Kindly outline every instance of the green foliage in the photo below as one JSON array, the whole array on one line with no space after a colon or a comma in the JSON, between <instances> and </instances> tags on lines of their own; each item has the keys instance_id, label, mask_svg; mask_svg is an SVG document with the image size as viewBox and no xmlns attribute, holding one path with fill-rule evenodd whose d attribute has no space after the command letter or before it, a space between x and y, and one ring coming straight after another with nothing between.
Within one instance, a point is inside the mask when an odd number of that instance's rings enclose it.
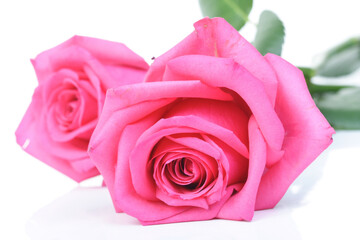
<instances>
[{"instance_id":1,"label":"green foliage","mask_svg":"<svg viewBox=\"0 0 360 240\"><path fill-rule=\"evenodd\" d=\"M332 126L337 129L360 129L360 88L350 87L352 86L332 85L324 85L316 84L311 81L312 77L314 77L316 72L314 69L301 67L300 68L303 72L308 88L317 106L327 119Z\"/></svg>"},{"instance_id":2,"label":"green foliage","mask_svg":"<svg viewBox=\"0 0 360 240\"><path fill-rule=\"evenodd\" d=\"M321 95L314 98L316 104L320 110L324 115L332 126L337 129L360 129L360 88L354 88L350 88L342 89L337 92L327 93Z\"/></svg>"},{"instance_id":3,"label":"green foliage","mask_svg":"<svg viewBox=\"0 0 360 240\"><path fill-rule=\"evenodd\" d=\"M360 38L352 38L327 52L324 57L323 60L316 70L318 76L319 75L329 77L336 77L346 75L351 73L360 67Z\"/></svg>"},{"instance_id":4,"label":"green foliage","mask_svg":"<svg viewBox=\"0 0 360 240\"><path fill-rule=\"evenodd\" d=\"M253 44L261 54L265 55L267 53L272 53L280 56L282 51L282 46L284 42L284 38L285 34L284 26L281 20L277 16L276 14L267 10L262 12L260 16L259 22L257 28L257 32Z\"/></svg>"},{"instance_id":5,"label":"green foliage","mask_svg":"<svg viewBox=\"0 0 360 240\"><path fill-rule=\"evenodd\" d=\"M227 20L235 29L240 30L245 24L248 20L248 16L252 8L253 0L199 0L200 5L203 15L211 18L216 17L221 17Z\"/></svg>"},{"instance_id":6,"label":"green foliage","mask_svg":"<svg viewBox=\"0 0 360 240\"><path fill-rule=\"evenodd\" d=\"M332 126L337 129L360 129L360 88L355 87L329 84L325 85L316 84L311 80L314 76L319 75L329 77L335 77L348 74L360 68L360 38L353 38L332 49L325 54L321 63L317 68L300 68L303 72L310 92L316 104ZM284 42L285 32L284 26L282 22L275 13L268 11L263 11L260 16L256 34L253 44L258 50L262 54L272 53L280 56L282 51L282 46ZM204 16L213 17L224 17L235 29L240 30L248 20L248 16L252 8L253 0L199 0L202 12Z\"/></svg>"},{"instance_id":7,"label":"green foliage","mask_svg":"<svg viewBox=\"0 0 360 240\"><path fill-rule=\"evenodd\" d=\"M336 92L344 88L348 88L351 86L345 85L322 85L313 83L311 80L316 74L316 73L315 69L303 67L299 67L300 71L301 69L303 73L308 87L309 91L313 97L318 96L319 96L319 94L330 92Z\"/></svg>"}]
</instances>

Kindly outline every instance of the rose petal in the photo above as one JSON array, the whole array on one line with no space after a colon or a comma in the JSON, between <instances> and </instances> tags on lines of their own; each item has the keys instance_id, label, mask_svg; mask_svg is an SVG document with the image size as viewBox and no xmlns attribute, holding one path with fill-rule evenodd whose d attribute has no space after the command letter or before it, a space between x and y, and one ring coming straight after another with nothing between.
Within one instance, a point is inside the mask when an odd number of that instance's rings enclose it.
<instances>
[{"instance_id":1,"label":"rose petal","mask_svg":"<svg viewBox=\"0 0 360 240\"><path fill-rule=\"evenodd\" d=\"M166 137L165 137L159 141L156 145L152 151L152 155L151 153L152 158L158 157L160 155L171 152L185 152L189 154L194 154L198 153L197 151L193 151L193 149L186 148L185 146L178 144L177 144ZM192 134L188 133L185 135L188 135L194 137L201 137L201 135L196 133ZM200 157L201 159L201 155L196 157Z\"/></svg>"},{"instance_id":2,"label":"rose petal","mask_svg":"<svg viewBox=\"0 0 360 240\"><path fill-rule=\"evenodd\" d=\"M66 78L69 81L75 82L75 87L77 86L76 82L79 80L78 75L74 71L67 69L62 69L57 72L52 74L44 84L42 84L42 91L43 99L44 103L48 106L52 104L53 102L57 100L56 98L59 90L61 90L61 86Z\"/></svg>"},{"instance_id":3,"label":"rose petal","mask_svg":"<svg viewBox=\"0 0 360 240\"><path fill-rule=\"evenodd\" d=\"M63 84L56 87L50 95L52 96L44 101L50 101L51 104L47 103L47 109L44 109L45 121L48 132L53 141L60 142L67 142L77 137L87 139L89 139L97 123L97 102L94 98L79 86L78 82L68 78L62 79L61 72L60 70L59 73L54 75L57 78L52 78L50 82L60 82ZM73 119L65 119L67 118L62 111L58 110L67 108L69 103L61 101L61 97L68 92L75 94L79 105L76 109L73 109L74 113ZM45 89L49 89L49 85L44 83ZM45 95L50 94L45 91ZM62 71L66 73L70 71Z\"/></svg>"},{"instance_id":4,"label":"rose petal","mask_svg":"<svg viewBox=\"0 0 360 240\"><path fill-rule=\"evenodd\" d=\"M274 105L277 88L277 83L276 76L273 70L261 54L257 51L255 47L239 34L237 30L232 27L224 18L205 18L193 24L200 38L207 39L214 39L213 47L219 57L227 58L231 58L249 71L249 72L263 83L266 92L269 97L271 103Z\"/></svg>"},{"instance_id":5,"label":"rose petal","mask_svg":"<svg viewBox=\"0 0 360 240\"><path fill-rule=\"evenodd\" d=\"M81 88L79 84L79 89L78 89L81 102L82 102L80 112L81 110L81 114L79 118L80 120L81 125L84 125L95 120L96 122L97 120L99 115L98 114L98 103L97 99L92 97L86 90Z\"/></svg>"},{"instance_id":6,"label":"rose petal","mask_svg":"<svg viewBox=\"0 0 360 240\"><path fill-rule=\"evenodd\" d=\"M247 103L260 127L262 133L269 146L273 149L280 150L282 146L284 135L284 129L265 92L263 84L253 76L243 67L231 59L218 58L214 57L194 55L188 55L179 57L168 62L168 75L164 80L191 79L199 79L204 83L213 87L222 88L226 88L235 91Z\"/></svg>"},{"instance_id":7,"label":"rose petal","mask_svg":"<svg viewBox=\"0 0 360 240\"><path fill-rule=\"evenodd\" d=\"M77 74L73 71L68 69L62 69L51 76L43 85L42 90L43 100L46 104L44 107L48 110L59 104L59 96L60 96L69 89L73 90L78 92L77 96L80 102L79 104L80 109L77 110L73 120L69 127L69 131L83 124L93 120L97 117L97 112L96 105L96 100L85 90L81 88L80 82L86 82L79 79ZM51 119L49 119L51 127L48 129L55 129L53 134L58 136L58 139L53 139L56 141L67 141L73 137L67 136L66 132L62 131L57 131L59 130L57 126L58 124L53 117L52 113L44 113ZM86 108L86 111L83 109Z\"/></svg>"},{"instance_id":8,"label":"rose petal","mask_svg":"<svg viewBox=\"0 0 360 240\"><path fill-rule=\"evenodd\" d=\"M109 75L116 81L112 84L108 84L108 88L112 88L125 85L143 82L146 73L147 72L142 69L135 68L131 67L121 66L106 65L105 68Z\"/></svg>"},{"instance_id":9,"label":"rose petal","mask_svg":"<svg viewBox=\"0 0 360 240\"><path fill-rule=\"evenodd\" d=\"M60 146L56 148L58 145L53 146L51 139L44 137L47 135L39 135L39 132L43 131L43 126L39 120L39 112L43 105L41 93L42 91L39 86L35 91L32 102L29 107L18 128L16 131L16 136L17 142L26 152L39 159L45 163L63 173L78 182L91 177L98 175L98 170L94 168L87 172L84 172L72 167L69 161L73 160L82 159L87 156L86 152L83 150L77 149L70 145L66 146L66 153ZM57 156L59 155L68 157L65 159ZM43 150L44 148L50 150L49 152Z\"/></svg>"},{"instance_id":10,"label":"rose petal","mask_svg":"<svg viewBox=\"0 0 360 240\"><path fill-rule=\"evenodd\" d=\"M103 176L106 183L110 191L114 187L115 175L114 167L117 163L118 154L117 152L121 134L125 127L129 124L136 122L141 119L150 114L157 117L155 121L160 118L163 113L166 109L161 108L169 104L173 100L163 99L162 100L149 102L145 102L114 112L110 111L110 104L105 104L103 112L95 129L89 144L89 149L88 151L91 158ZM139 130L133 133L134 137L143 133ZM126 141L120 144L128 144ZM107 100L108 102L111 98L110 96ZM135 146L131 146L131 149Z\"/></svg>"},{"instance_id":11,"label":"rose petal","mask_svg":"<svg viewBox=\"0 0 360 240\"><path fill-rule=\"evenodd\" d=\"M95 173L90 169L91 163L86 151L91 133L94 128L98 116L102 109L106 88L142 81L148 66L144 60L122 44L98 39L76 36L61 44L38 55L32 62L38 78L39 86L35 93L37 100L36 107L30 107L32 113L27 112L17 131L18 140L30 154L51 165L73 178L82 180L86 174L75 175L77 171L82 171L87 168L89 169L89 176ZM30 121L39 121L34 123Z\"/></svg>"},{"instance_id":12,"label":"rose petal","mask_svg":"<svg viewBox=\"0 0 360 240\"><path fill-rule=\"evenodd\" d=\"M97 104L98 116L100 116L101 115L105 99L105 95L104 92L107 92L101 88L101 81L91 68L87 66L84 66L84 71L89 79L89 81L93 87L96 93Z\"/></svg>"},{"instance_id":13,"label":"rose petal","mask_svg":"<svg viewBox=\"0 0 360 240\"><path fill-rule=\"evenodd\" d=\"M162 82L144 83L128 85L113 89L110 89L107 93L107 106L110 111L116 111L120 109L146 101L158 100L166 98L175 100L177 98L198 98L220 100L225 101L229 101L233 100L232 96L220 90L220 89L209 86L198 81L178 81L174 82Z\"/></svg>"},{"instance_id":14,"label":"rose petal","mask_svg":"<svg viewBox=\"0 0 360 240\"><path fill-rule=\"evenodd\" d=\"M213 159L208 161L209 156L205 154L190 148L187 148L170 140L167 137L160 140L152 150L152 156L153 160L149 161L147 165L148 165L149 170L153 171L154 168L154 174L156 174L158 168L159 169L159 162L154 159L166 155L175 155L179 157L184 156L188 156L188 157L197 159L198 164L195 162L193 170L194 171L194 175L199 177L203 177L203 171L202 173L203 168L200 168L200 164L213 172L208 172L207 175L211 174L211 177L216 176L218 171L217 163ZM193 131L190 129L183 129L186 131ZM199 183L205 181L203 178ZM186 133L190 135L192 133ZM201 186L196 186L199 187Z\"/></svg>"},{"instance_id":15,"label":"rose petal","mask_svg":"<svg viewBox=\"0 0 360 240\"><path fill-rule=\"evenodd\" d=\"M285 193L289 186L302 171L327 147L331 144L334 131L316 106L308 91L305 80L301 71L278 56L272 54L268 54L264 57L272 66L277 74L279 84L275 110L286 128L286 135L283 146L284 152L283 158L270 168L263 177L259 189L256 204L256 209L262 209L271 208L275 206Z\"/></svg>"},{"instance_id":16,"label":"rose petal","mask_svg":"<svg viewBox=\"0 0 360 240\"><path fill-rule=\"evenodd\" d=\"M152 220L148 220L140 218L139 219L140 223L144 225L160 224L165 223L169 223L184 222L188 221L207 220L212 219L216 217L220 209L227 200L231 195L233 190L229 190L223 198L218 202L210 206L209 209L196 208L192 207L166 218L155 218Z\"/></svg>"},{"instance_id":17,"label":"rose petal","mask_svg":"<svg viewBox=\"0 0 360 240\"><path fill-rule=\"evenodd\" d=\"M154 199L156 190L153 180L152 175L148 170L147 166L151 151L158 142L162 138L171 134L182 133L192 133L200 131L192 128L182 127L178 127L168 128L170 127L161 128L162 122L158 122L142 134L136 145L133 150L131 155L131 159L136 159L136 162L130 162L130 166L131 170L133 183L135 188L139 195L140 195L146 199ZM151 131L153 127L157 127L160 125L161 130L155 131L152 133L146 133L150 130Z\"/></svg>"},{"instance_id":18,"label":"rose petal","mask_svg":"<svg viewBox=\"0 0 360 240\"><path fill-rule=\"evenodd\" d=\"M208 203L207 202L204 198L200 198L190 199L187 200L175 198L174 196L170 196L162 191L158 189L156 191L156 197L162 201L166 204L170 206L184 206L197 207L205 209L208 209L209 207Z\"/></svg>"},{"instance_id":19,"label":"rose petal","mask_svg":"<svg viewBox=\"0 0 360 240\"><path fill-rule=\"evenodd\" d=\"M226 171L228 179L228 185L232 185L232 184L241 182L245 182L247 178L248 168L248 164L249 160L240 154L232 148L220 140L206 134L203 134L203 136L206 140L208 142L214 147L218 149L219 152L223 152L221 153L225 155L219 159L223 159L227 161L221 163L224 167Z\"/></svg>"},{"instance_id":20,"label":"rose petal","mask_svg":"<svg viewBox=\"0 0 360 240\"><path fill-rule=\"evenodd\" d=\"M79 77L79 81L77 82L80 88L82 89L94 99L98 99L97 89L94 87L90 81L89 79L88 81L88 76L86 76L86 79L83 79Z\"/></svg>"},{"instance_id":21,"label":"rose petal","mask_svg":"<svg viewBox=\"0 0 360 240\"><path fill-rule=\"evenodd\" d=\"M167 204L173 206L194 206L208 209L208 205L207 201L203 198L196 198L196 196L199 191L197 190L194 192L191 190L186 191L186 189L180 189L177 190L173 189L173 184L169 182L166 177L155 176L161 171L156 171L162 167L156 164L157 160L154 165L154 177L157 183L158 187L156 190L156 197L163 201ZM170 158L179 158L180 156L187 157L194 157L188 154L180 153L174 154L164 154L167 155L171 155ZM180 192L184 190L184 196L190 197L187 199L183 199ZM176 181L170 177L169 180L176 184ZM156 179L160 177L164 181L160 181ZM161 161L166 161L165 159ZM191 181L191 178L188 179ZM176 178L177 176L173 176ZM162 173L163 175L163 170Z\"/></svg>"},{"instance_id":22,"label":"rose petal","mask_svg":"<svg viewBox=\"0 0 360 240\"><path fill-rule=\"evenodd\" d=\"M84 71L89 72L90 69L92 75L94 75L100 79L99 83L100 83L103 92L110 88L114 88L128 84L139 83L143 81L146 71L143 69L136 69L124 66L106 66L96 58L92 58L87 60L84 67Z\"/></svg>"},{"instance_id":23,"label":"rose petal","mask_svg":"<svg viewBox=\"0 0 360 240\"><path fill-rule=\"evenodd\" d=\"M258 51L248 42L225 20L221 18L205 18L193 24L196 30L192 33L181 42L164 54L157 58L155 60L150 68L145 81L149 82L156 81L162 81L166 65L169 61L180 56L189 55L203 55L227 58L231 58L241 65L264 84L266 93L269 97L271 103L274 105L276 94L277 84L276 77L273 70Z\"/></svg>"},{"instance_id":24,"label":"rose petal","mask_svg":"<svg viewBox=\"0 0 360 240\"><path fill-rule=\"evenodd\" d=\"M198 81L186 81L182 82L171 82L164 84L155 83L137 84L117 88L108 90L105 105L96 128L91 139L89 149L91 153L102 142L109 144L106 148L102 147L95 151L99 151L99 155L93 158L95 163L104 177L107 185L112 184L114 180L113 166L116 162L116 153L119 136L126 125L130 123L135 122L148 114L157 110L169 104L175 100L171 95L181 97L192 97L207 98L208 96L219 100L232 100L231 96L218 89L210 87ZM240 142L237 147L238 150L242 149ZM106 158L106 162L101 161ZM150 102L143 102L148 100Z\"/></svg>"},{"instance_id":25,"label":"rose petal","mask_svg":"<svg viewBox=\"0 0 360 240\"><path fill-rule=\"evenodd\" d=\"M266 159L266 147L265 142L258 125L254 117L251 117L249 123L249 140L250 152L248 176L247 180L244 185L240 192L238 192L229 198L229 200L222 207L217 216L219 218L237 220L245 220L250 221L252 218L254 213L257 190L265 167Z\"/></svg>"},{"instance_id":26,"label":"rose petal","mask_svg":"<svg viewBox=\"0 0 360 240\"><path fill-rule=\"evenodd\" d=\"M97 123L97 119L94 120L83 125L78 127L71 131L64 131L60 129L59 128L58 123L54 118L55 112L54 114L55 107L51 107L47 113L46 123L46 127L49 134L49 136L53 141L58 142L63 142L65 143L77 138L89 139L92 133L95 128Z\"/></svg>"},{"instance_id":27,"label":"rose petal","mask_svg":"<svg viewBox=\"0 0 360 240\"><path fill-rule=\"evenodd\" d=\"M148 69L148 65L143 59L121 43L114 42L93 38L79 36L75 36L67 41L53 48L43 52L36 57L32 62L37 74L39 82L47 79L51 74L53 72L63 68L77 69L82 70L85 63L91 59L95 59L108 65L127 66L146 70Z\"/></svg>"},{"instance_id":28,"label":"rose petal","mask_svg":"<svg viewBox=\"0 0 360 240\"><path fill-rule=\"evenodd\" d=\"M244 112L239 105L236 104L232 101L220 101L209 99L204 99L194 98L192 99L184 99L175 104L169 109L163 117L166 118L173 116L185 116L192 115L197 116L203 119L216 124L225 128L231 131L248 147L248 134L247 127L249 118Z\"/></svg>"},{"instance_id":29,"label":"rose petal","mask_svg":"<svg viewBox=\"0 0 360 240\"><path fill-rule=\"evenodd\" d=\"M79 36L75 36L66 42L62 44L66 46L69 44L73 45L73 44L83 48L90 52L92 55L101 61L110 64L123 65L133 67L135 67L146 70L148 68L148 64L144 60L143 58L139 56L123 44L118 42L114 42L95 38Z\"/></svg>"},{"instance_id":30,"label":"rose petal","mask_svg":"<svg viewBox=\"0 0 360 240\"><path fill-rule=\"evenodd\" d=\"M220 153L216 150L208 143L204 141L197 138L191 137L182 137L176 138L169 136L167 137L174 142L182 145L191 149L193 149L200 152L205 154L215 159L217 159L220 157ZM188 124L184 123L185 126Z\"/></svg>"},{"instance_id":31,"label":"rose petal","mask_svg":"<svg viewBox=\"0 0 360 240\"><path fill-rule=\"evenodd\" d=\"M119 139L119 145L117 157L116 174L115 183L111 182L108 175L104 175L106 178L106 183L112 196L115 208L123 210L124 212L143 220L147 221L151 221L155 219L163 219L175 215L189 208L187 207L175 207L169 206L160 201L148 201L137 194L132 184L129 162L131 150L135 144L140 134L157 120L159 113L156 112L149 115L141 121L133 125L127 125L122 132L121 139ZM100 153L99 148L101 145L89 152L93 156ZM100 171L104 170L103 166ZM101 155L99 156L103 157L105 156ZM93 159L99 159L98 157ZM108 185L109 181L110 185Z\"/></svg>"},{"instance_id":32,"label":"rose petal","mask_svg":"<svg viewBox=\"0 0 360 240\"><path fill-rule=\"evenodd\" d=\"M152 150L162 137L172 135L170 134L185 133L204 133L216 137L233 148L241 154L247 156L248 153L246 148L234 134L234 133L222 127L195 116L189 115L191 116L179 116L160 120L147 129L139 138L136 145L133 150L131 155L131 159L135 159L134 162L130 162L130 166L131 170L133 183L136 190L140 195L147 199L153 199L154 197L155 187L151 175L146 167ZM201 150L200 148L196 150Z\"/></svg>"},{"instance_id":33,"label":"rose petal","mask_svg":"<svg viewBox=\"0 0 360 240\"><path fill-rule=\"evenodd\" d=\"M93 161L90 161L89 157L86 157L86 158L75 160L77 161L73 161L69 162L70 165L79 172L87 172L92 171L96 168L92 162ZM98 175L98 171L96 171L96 175Z\"/></svg>"},{"instance_id":34,"label":"rose petal","mask_svg":"<svg viewBox=\"0 0 360 240\"><path fill-rule=\"evenodd\" d=\"M77 46L69 46L65 48L60 48L61 44L59 46L43 52L36 57L32 62L38 78L39 84L49 79L53 73L63 69L70 69L75 72L78 71L82 71L84 65L89 59L93 59L89 52Z\"/></svg>"}]
</instances>

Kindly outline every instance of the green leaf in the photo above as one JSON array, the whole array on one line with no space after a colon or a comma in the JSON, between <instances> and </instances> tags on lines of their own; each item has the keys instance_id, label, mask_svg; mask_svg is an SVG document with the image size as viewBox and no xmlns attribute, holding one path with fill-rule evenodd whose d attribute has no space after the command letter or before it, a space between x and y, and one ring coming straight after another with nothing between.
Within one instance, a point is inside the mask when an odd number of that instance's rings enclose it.
<instances>
[{"instance_id":1,"label":"green leaf","mask_svg":"<svg viewBox=\"0 0 360 240\"><path fill-rule=\"evenodd\" d=\"M308 85L310 84L308 83L311 83L312 76L313 78L315 75L315 70L311 68L307 67L298 67L303 73L305 79Z\"/></svg>"},{"instance_id":2,"label":"green leaf","mask_svg":"<svg viewBox=\"0 0 360 240\"><path fill-rule=\"evenodd\" d=\"M352 38L327 52L319 66L317 68L317 75L329 77L336 77L346 75L351 73L360 67L360 38Z\"/></svg>"},{"instance_id":3,"label":"green leaf","mask_svg":"<svg viewBox=\"0 0 360 240\"><path fill-rule=\"evenodd\" d=\"M314 77L316 73L315 69L310 68L306 67L299 67L299 69L303 72L306 83L309 90L309 91L313 97L315 97L326 92L336 92L340 90L340 89L352 87L349 85L331 85L317 84L312 82L312 78Z\"/></svg>"},{"instance_id":4,"label":"green leaf","mask_svg":"<svg viewBox=\"0 0 360 240\"><path fill-rule=\"evenodd\" d=\"M348 88L340 90L335 93L326 93L314 98L316 104L320 110L324 115L333 127L339 129L360 129L360 88L354 88Z\"/></svg>"},{"instance_id":5,"label":"green leaf","mask_svg":"<svg viewBox=\"0 0 360 240\"><path fill-rule=\"evenodd\" d=\"M221 17L231 24L235 29L240 30L245 24L248 20L248 16L252 8L253 0L199 0L200 5L201 9L203 15L211 18L216 17Z\"/></svg>"},{"instance_id":6,"label":"green leaf","mask_svg":"<svg viewBox=\"0 0 360 240\"><path fill-rule=\"evenodd\" d=\"M282 47L284 40L285 33L284 26L281 20L277 16L277 15L270 11L266 10L261 13L259 21L256 35L253 44L261 54L265 55L267 53L272 53L276 54L280 56L282 51Z\"/></svg>"}]
</instances>

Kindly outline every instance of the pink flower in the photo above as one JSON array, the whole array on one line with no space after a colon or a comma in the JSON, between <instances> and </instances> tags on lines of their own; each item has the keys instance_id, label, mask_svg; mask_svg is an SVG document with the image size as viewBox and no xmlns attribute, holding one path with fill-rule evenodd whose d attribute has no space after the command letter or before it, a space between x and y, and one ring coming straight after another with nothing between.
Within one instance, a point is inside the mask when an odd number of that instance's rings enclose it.
<instances>
[{"instance_id":1,"label":"pink flower","mask_svg":"<svg viewBox=\"0 0 360 240\"><path fill-rule=\"evenodd\" d=\"M90 137L96 125L104 103L106 89L132 83L137 83L142 81L148 66L143 59L122 44L93 38L75 36L56 47L46 51L37 56L32 62L37 75L39 84L34 93L32 101L16 132L17 142L25 151L75 180L80 181L93 176L98 175L98 171L87 154L87 150Z\"/></svg>"},{"instance_id":2,"label":"pink flower","mask_svg":"<svg viewBox=\"0 0 360 240\"><path fill-rule=\"evenodd\" d=\"M301 71L278 56L269 54L264 57L222 18L206 18L195 23L195 31L172 49L155 60L148 72L145 83L124 86L108 91L104 110L90 143L89 153L105 180L117 211L123 211L139 219L142 224L152 224L211 219L216 218L251 221L255 210L271 208L275 206L295 179L332 141L334 131L315 105L309 93Z\"/></svg>"}]
</instances>

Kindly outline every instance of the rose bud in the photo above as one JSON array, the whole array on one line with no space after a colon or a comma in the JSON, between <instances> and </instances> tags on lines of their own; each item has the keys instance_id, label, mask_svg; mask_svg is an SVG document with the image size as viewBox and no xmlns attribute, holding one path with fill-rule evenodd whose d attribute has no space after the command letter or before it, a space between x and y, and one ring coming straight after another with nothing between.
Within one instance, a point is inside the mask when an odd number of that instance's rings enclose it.
<instances>
[{"instance_id":1,"label":"rose bud","mask_svg":"<svg viewBox=\"0 0 360 240\"><path fill-rule=\"evenodd\" d=\"M148 65L144 60L122 44L88 37L75 36L67 41L38 55L32 62L38 79L38 86L35 90L31 103L16 132L17 142L28 153L75 180L80 181L99 174L97 169L91 161L87 152L89 140L96 125L104 103L106 89L143 81Z\"/></svg>"}]
</instances>

